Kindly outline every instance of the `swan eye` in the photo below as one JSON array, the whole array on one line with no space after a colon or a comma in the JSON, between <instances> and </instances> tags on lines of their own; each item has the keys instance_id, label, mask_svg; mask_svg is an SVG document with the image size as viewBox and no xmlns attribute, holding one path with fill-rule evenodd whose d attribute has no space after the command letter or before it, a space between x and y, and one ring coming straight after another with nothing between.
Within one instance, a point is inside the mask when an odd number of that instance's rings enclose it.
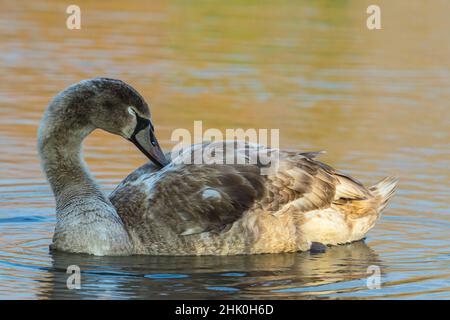
<instances>
[{"instance_id":1,"label":"swan eye","mask_svg":"<svg viewBox=\"0 0 450 320\"><path fill-rule=\"evenodd\" d=\"M132 116L136 116L136 112L135 111L132 107L128 107L128 109L127 109L129 114L134 115Z\"/></svg>"}]
</instances>

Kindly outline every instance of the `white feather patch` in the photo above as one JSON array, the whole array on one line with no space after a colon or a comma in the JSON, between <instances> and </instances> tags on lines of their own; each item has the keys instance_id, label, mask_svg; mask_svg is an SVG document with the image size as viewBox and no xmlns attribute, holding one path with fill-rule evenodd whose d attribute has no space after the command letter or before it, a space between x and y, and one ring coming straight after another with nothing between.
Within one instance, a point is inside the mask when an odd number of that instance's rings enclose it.
<instances>
[{"instance_id":1,"label":"white feather patch","mask_svg":"<svg viewBox=\"0 0 450 320\"><path fill-rule=\"evenodd\" d=\"M204 189L204 191L202 193L202 198L205 199L221 199L221 193L216 190L208 188L209 189Z\"/></svg>"},{"instance_id":2,"label":"white feather patch","mask_svg":"<svg viewBox=\"0 0 450 320\"><path fill-rule=\"evenodd\" d=\"M197 226L195 227L189 228L185 230L185 231L180 234L184 236L188 235L197 234L202 232L205 230L201 227Z\"/></svg>"}]
</instances>

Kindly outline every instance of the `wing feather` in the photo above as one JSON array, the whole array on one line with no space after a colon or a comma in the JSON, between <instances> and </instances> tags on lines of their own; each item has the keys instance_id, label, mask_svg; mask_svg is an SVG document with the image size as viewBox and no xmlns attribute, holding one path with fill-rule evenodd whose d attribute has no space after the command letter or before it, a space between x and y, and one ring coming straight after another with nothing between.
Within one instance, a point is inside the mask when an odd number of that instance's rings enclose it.
<instances>
[{"instance_id":1,"label":"wing feather","mask_svg":"<svg viewBox=\"0 0 450 320\"><path fill-rule=\"evenodd\" d=\"M279 169L267 176L261 174L261 164L226 165L222 164L204 164L198 165L174 164L159 171L154 165L148 164L138 169L127 177L111 195L111 200L125 224L132 228L139 224L150 225L156 221L162 225L169 226L179 235L187 236L204 232L223 232L244 215L250 208L259 208L266 212L276 215L286 212L286 205L294 204L298 213L329 207L334 203L365 199L371 195L369 190L356 180L344 174L336 172L332 167L314 159L321 152L305 153L279 151ZM251 145L237 146L226 143L218 143L228 149L223 154L234 148L231 152L242 152L247 149L254 153L262 147ZM191 158L198 145L194 145L191 149L183 152L182 157ZM130 204L130 199L141 199L135 200L137 204Z\"/></svg>"}]
</instances>

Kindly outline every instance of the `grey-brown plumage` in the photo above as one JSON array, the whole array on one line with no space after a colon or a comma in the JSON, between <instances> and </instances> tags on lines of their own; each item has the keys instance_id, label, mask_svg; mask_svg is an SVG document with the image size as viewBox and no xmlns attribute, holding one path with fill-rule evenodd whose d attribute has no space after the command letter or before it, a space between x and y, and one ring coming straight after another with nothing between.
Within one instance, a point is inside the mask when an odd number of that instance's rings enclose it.
<instances>
[{"instance_id":1,"label":"grey-brown plumage","mask_svg":"<svg viewBox=\"0 0 450 320\"><path fill-rule=\"evenodd\" d=\"M43 167L54 192L57 204L57 224L52 248L57 250L105 255L149 254L166 255L220 255L285 252L309 249L313 241L328 245L347 243L361 239L375 223L396 187L396 179L388 178L368 189L352 178L315 159L320 153L300 153L291 151L269 150L262 146L230 142L216 142L190 146L171 158L156 152L159 147L154 137L148 107L143 98L131 87L118 80L99 78L79 83L60 93L49 106L40 128L39 147ZM94 128L101 128L132 141L157 164L148 163L130 174L108 198L104 196L86 170L80 156L81 142ZM277 169L261 175L261 171L269 166L262 161L251 162L249 157L244 164L184 164L180 159L196 160L198 147L213 148L218 155L233 154L258 154L266 152L278 152ZM146 125L151 138L146 143L142 137Z\"/></svg>"},{"instance_id":2,"label":"grey-brown plumage","mask_svg":"<svg viewBox=\"0 0 450 320\"><path fill-rule=\"evenodd\" d=\"M331 244L347 243L361 239L374 224L380 213L379 206L391 195L377 193L378 188L368 189L352 178L336 171L327 165L314 159L318 153L301 153L280 151L278 171L266 176L260 174L261 164L233 165L218 165L170 164L160 171L151 164L146 164L127 177L110 196L111 200L133 238L137 252L143 254L213 254L220 255L227 254L268 253L303 250L308 250L312 242ZM394 178L380 183L392 192L395 185ZM225 149L236 149L234 143L225 143Z\"/></svg>"}]
</instances>

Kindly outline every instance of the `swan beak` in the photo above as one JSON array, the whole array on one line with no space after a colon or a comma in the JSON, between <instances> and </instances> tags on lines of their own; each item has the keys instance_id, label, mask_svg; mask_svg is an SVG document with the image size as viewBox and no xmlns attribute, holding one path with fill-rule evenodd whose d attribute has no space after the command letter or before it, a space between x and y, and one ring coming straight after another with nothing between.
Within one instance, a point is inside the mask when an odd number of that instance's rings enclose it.
<instances>
[{"instance_id":1,"label":"swan beak","mask_svg":"<svg viewBox=\"0 0 450 320\"><path fill-rule=\"evenodd\" d=\"M155 164L162 168L170 162L167 159L161 149L155 135L153 126L149 120L138 117L138 122L134 132L129 140L135 144L141 152L145 155Z\"/></svg>"}]
</instances>

